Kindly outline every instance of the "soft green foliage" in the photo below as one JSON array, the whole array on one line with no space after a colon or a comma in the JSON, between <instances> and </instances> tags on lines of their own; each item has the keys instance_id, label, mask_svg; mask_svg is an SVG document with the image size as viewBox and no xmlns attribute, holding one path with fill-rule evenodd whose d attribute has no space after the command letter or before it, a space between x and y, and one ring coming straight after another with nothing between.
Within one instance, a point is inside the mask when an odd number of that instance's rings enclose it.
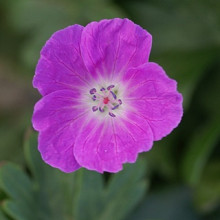
<instances>
[{"instance_id":1,"label":"soft green foliage","mask_svg":"<svg viewBox=\"0 0 220 220\"><path fill-rule=\"evenodd\" d=\"M74 1L70 0L54 0L53 3L49 0L22 0L18 1L10 0L11 2L9 10L9 14L13 19L12 24L16 30L20 32L27 33L33 31L31 37L25 44L22 51L21 57L26 64L30 65L30 67L34 67L36 63L39 56L39 48L41 48L46 40L56 31L72 24L73 23L78 23L85 24L93 20L99 20L103 18L111 18L121 16L124 14L115 6L110 4L109 1L95 0L78 0Z\"/></svg>"},{"instance_id":2,"label":"soft green foliage","mask_svg":"<svg viewBox=\"0 0 220 220\"><path fill-rule=\"evenodd\" d=\"M182 220L197 220L198 218L194 210L193 211L192 200L192 195L189 189L182 187L173 187L172 189L160 190L158 192L149 194L141 206L138 207L137 211L133 213L133 214L129 219L129 220L136 219L141 220L150 219L177 220L175 219Z\"/></svg>"},{"instance_id":3,"label":"soft green foliage","mask_svg":"<svg viewBox=\"0 0 220 220\"><path fill-rule=\"evenodd\" d=\"M197 203L200 209L203 210L211 212L214 205L214 208L218 203L219 205L220 186L219 181L220 183L219 169L220 171L220 162L215 160L214 160L205 167L202 178L201 177L201 182L197 188L196 188L195 192Z\"/></svg>"},{"instance_id":4,"label":"soft green foliage","mask_svg":"<svg viewBox=\"0 0 220 220\"><path fill-rule=\"evenodd\" d=\"M106 186L104 186L103 177L99 174L84 170L76 173L76 189L75 214L75 218L80 220L93 219L97 219L101 220L104 219L108 220L114 219L118 220L123 219L129 214L144 195L146 188L146 181L143 180L144 174L146 171L146 164L140 159L135 165L126 165L123 171L110 178Z\"/></svg>"},{"instance_id":5,"label":"soft green foliage","mask_svg":"<svg viewBox=\"0 0 220 220\"><path fill-rule=\"evenodd\" d=\"M186 0L178 1L170 0L50 0L0 0L0 178L0 220L141 220L220 220L220 165L219 161L220 107L219 89L220 77L220 0L202 0L198 1ZM150 60L159 63L165 70L169 76L177 80L179 91L184 95L184 116L180 125L172 134L160 141L155 143L152 150L141 155L136 163L125 165L124 170L116 174L100 174L83 169L71 174L65 174L54 168L50 167L43 162L37 150L37 134L30 130L33 105L41 97L32 87L31 82L41 47L54 31L76 23L85 25L90 21L113 17L128 17L148 30L153 36L153 44Z\"/></svg>"},{"instance_id":6,"label":"soft green foliage","mask_svg":"<svg viewBox=\"0 0 220 220\"><path fill-rule=\"evenodd\" d=\"M0 219L3 220L8 220L8 218L3 214L1 210L0 211Z\"/></svg>"},{"instance_id":7,"label":"soft green foliage","mask_svg":"<svg viewBox=\"0 0 220 220\"><path fill-rule=\"evenodd\" d=\"M144 176L146 172L146 163L141 158L135 165L126 165L123 171L115 175L110 177L108 183L104 184L104 176L95 172L88 171L83 168L74 173L70 174L65 174L46 165L40 158L40 154L37 150L37 137L35 133L30 133L25 143L25 157L31 176L25 173L17 164L7 163L1 166L0 171L0 189L4 192L6 196L3 200L2 207L5 213L16 220L45 220L52 219L56 220L65 219L91 220L104 219L109 220L113 219L120 220L124 219L138 204L145 194L147 185Z\"/></svg>"},{"instance_id":8,"label":"soft green foliage","mask_svg":"<svg viewBox=\"0 0 220 220\"><path fill-rule=\"evenodd\" d=\"M196 132L195 136L192 137L192 140L190 140L189 149L186 153L186 156L184 157L183 164L183 175L186 181L193 185L198 184L201 178L201 175L205 165L215 145L218 140L220 128L220 124L218 120L213 120L207 125L206 125L197 131Z\"/></svg>"}]
</instances>

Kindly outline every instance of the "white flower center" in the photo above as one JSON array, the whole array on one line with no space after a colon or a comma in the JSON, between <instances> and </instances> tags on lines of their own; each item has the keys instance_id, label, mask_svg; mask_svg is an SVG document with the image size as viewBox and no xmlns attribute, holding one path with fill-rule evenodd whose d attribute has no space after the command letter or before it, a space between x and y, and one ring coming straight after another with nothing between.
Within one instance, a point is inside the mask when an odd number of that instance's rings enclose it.
<instances>
[{"instance_id":1,"label":"white flower center","mask_svg":"<svg viewBox=\"0 0 220 220\"><path fill-rule=\"evenodd\" d=\"M94 112L98 111L102 113L104 112L108 112L109 116L114 117L116 117L115 113L114 115L114 110L119 109L122 104L122 100L117 98L117 89L116 91L112 90L116 87L113 85L111 85L106 88L102 87L98 92L96 88L89 89L91 90L89 92L91 96L92 101L93 99L94 104L92 107L92 111Z\"/></svg>"}]
</instances>

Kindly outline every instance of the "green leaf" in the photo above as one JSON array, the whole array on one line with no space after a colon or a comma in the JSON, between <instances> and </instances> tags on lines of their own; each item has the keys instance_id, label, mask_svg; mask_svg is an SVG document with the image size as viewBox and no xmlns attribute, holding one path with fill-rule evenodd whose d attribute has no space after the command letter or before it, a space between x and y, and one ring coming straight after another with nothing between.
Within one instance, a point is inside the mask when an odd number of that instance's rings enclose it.
<instances>
[{"instance_id":1,"label":"green leaf","mask_svg":"<svg viewBox=\"0 0 220 220\"><path fill-rule=\"evenodd\" d=\"M127 220L132 220L136 219L141 220L148 220L152 219L159 220L196 220L199 218L198 217L193 210L192 197L190 190L186 188L182 187L173 187L173 188L161 190L154 192L149 193L147 198L144 201L137 209Z\"/></svg>"},{"instance_id":2,"label":"green leaf","mask_svg":"<svg viewBox=\"0 0 220 220\"><path fill-rule=\"evenodd\" d=\"M5 192L12 198L16 200L19 200L29 202L27 203L32 202L31 194L33 191L33 190L30 179L28 178L18 166L10 163L7 163L0 168L0 188ZM17 184L15 186L15 180Z\"/></svg>"},{"instance_id":3,"label":"green leaf","mask_svg":"<svg viewBox=\"0 0 220 220\"><path fill-rule=\"evenodd\" d=\"M3 202L3 208L5 212L16 220L40 220L38 219L45 220L52 219L56 220L72 218L73 196L73 191L72 187L73 183L73 174L65 174L47 165L41 160L39 152L37 150L37 145L36 134L32 132L29 132L25 145L25 155L33 177L31 178L16 165L9 163L4 164L0 169L0 189L10 198Z\"/></svg>"},{"instance_id":4,"label":"green leaf","mask_svg":"<svg viewBox=\"0 0 220 220\"><path fill-rule=\"evenodd\" d=\"M217 159L210 161L210 162L205 168L203 172L203 174L200 181L195 189L195 201L197 205L198 208L203 212L211 213L215 210L218 210L219 206L220 196L220 175L219 177L220 169L220 162L217 157Z\"/></svg>"},{"instance_id":5,"label":"green leaf","mask_svg":"<svg viewBox=\"0 0 220 220\"><path fill-rule=\"evenodd\" d=\"M3 220L9 220L3 213L0 208L0 219Z\"/></svg>"},{"instance_id":6,"label":"green leaf","mask_svg":"<svg viewBox=\"0 0 220 220\"><path fill-rule=\"evenodd\" d=\"M142 199L146 190L147 182L145 181L146 165L144 161L140 158L135 164L131 164L125 165L124 169L119 173L111 175L107 185L103 181L103 175L95 172L86 170L82 168L74 173L70 174L63 173L57 169L51 167L43 162L37 149L37 134L29 130L26 135L25 148L25 156L29 170L31 174L31 178L21 169L17 166L13 164L7 163L0 168L0 189L7 195L7 199L4 198L3 207L5 212L16 220L39 220L43 220L54 219L52 220L69 219L85 220L89 219L94 220L101 219L110 220L114 218L116 220L121 220L126 218Z\"/></svg>"},{"instance_id":7,"label":"green leaf","mask_svg":"<svg viewBox=\"0 0 220 220\"><path fill-rule=\"evenodd\" d=\"M34 194L33 188L30 180L23 172L19 167L13 164L8 163L8 164L3 165L0 169L0 189L4 191L11 199L10 201L4 202L3 207L4 209L10 216L15 217L19 220L27 220L32 218L33 212L35 209L35 204L33 196Z\"/></svg>"},{"instance_id":8,"label":"green leaf","mask_svg":"<svg viewBox=\"0 0 220 220\"><path fill-rule=\"evenodd\" d=\"M113 175L107 187L106 191L104 195L104 202L105 206L102 213L101 212L100 220L104 219L109 220L113 219L116 220L126 219L126 218L142 199L146 191L147 183L144 179L144 175L146 174L146 165L145 161L140 158L135 164L126 164L121 172Z\"/></svg>"},{"instance_id":9,"label":"green leaf","mask_svg":"<svg viewBox=\"0 0 220 220\"><path fill-rule=\"evenodd\" d=\"M75 219L80 220L85 220L89 219L93 220L113 220L121 220L126 218L130 213L137 205L143 197L146 190L147 183L144 179L144 175L146 172L146 164L141 158L135 164L131 164L125 165L124 169L120 172L116 174L112 174L106 186L104 188L103 179L103 175L83 169L76 172L76 180L75 191L76 193L74 197L75 199L74 213Z\"/></svg>"},{"instance_id":10,"label":"green leaf","mask_svg":"<svg viewBox=\"0 0 220 220\"><path fill-rule=\"evenodd\" d=\"M34 206L30 207L26 206L22 206L18 203L20 202L9 201L11 200L7 200L3 202L3 207L5 211L8 215L14 219L19 220L25 220L32 219L36 220L38 219L35 214L35 216L33 216L33 213L36 211L28 209L33 207Z\"/></svg>"},{"instance_id":11,"label":"green leaf","mask_svg":"<svg viewBox=\"0 0 220 220\"><path fill-rule=\"evenodd\" d=\"M102 175L82 168L78 171L76 173L76 181L74 191L75 192L74 199L75 200L74 207L75 219L81 220L94 219L98 219L98 215L102 210L103 205L102 198L103 188L104 188Z\"/></svg>"},{"instance_id":12,"label":"green leaf","mask_svg":"<svg viewBox=\"0 0 220 220\"><path fill-rule=\"evenodd\" d=\"M63 173L57 169L51 167L44 163L37 148L37 135L35 132L29 131L30 132L27 136L27 139L25 143L25 157L27 161L29 168L33 175L33 183L35 187L38 201L41 206L39 208L39 212L44 213L45 216L49 214L50 217L45 218L53 219L57 219L57 220L69 217L69 219L73 215L72 211L73 201L73 193L74 173L66 174L68 173Z\"/></svg>"},{"instance_id":13,"label":"green leaf","mask_svg":"<svg viewBox=\"0 0 220 220\"><path fill-rule=\"evenodd\" d=\"M203 170L206 163L219 137L220 124L218 119L215 119L210 122L206 125L203 126L200 130L196 131L194 136L193 136L192 140L189 140L189 144L188 149L184 158L183 159L182 170L182 174L185 181L192 185L197 185L200 181Z\"/></svg>"}]
</instances>

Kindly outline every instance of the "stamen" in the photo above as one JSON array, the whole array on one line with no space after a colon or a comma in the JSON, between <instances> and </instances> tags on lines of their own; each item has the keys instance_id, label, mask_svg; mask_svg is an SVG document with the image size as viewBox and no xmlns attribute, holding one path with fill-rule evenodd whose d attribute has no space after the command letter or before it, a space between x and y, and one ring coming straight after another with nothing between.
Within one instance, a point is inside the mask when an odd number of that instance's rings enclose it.
<instances>
[{"instance_id":1,"label":"stamen","mask_svg":"<svg viewBox=\"0 0 220 220\"><path fill-rule=\"evenodd\" d=\"M99 107L99 111L102 112L104 112L104 108Z\"/></svg>"},{"instance_id":2,"label":"stamen","mask_svg":"<svg viewBox=\"0 0 220 220\"><path fill-rule=\"evenodd\" d=\"M119 106L119 104L115 106L111 109L113 110L117 109Z\"/></svg>"},{"instance_id":3,"label":"stamen","mask_svg":"<svg viewBox=\"0 0 220 220\"><path fill-rule=\"evenodd\" d=\"M90 91L90 94L95 94L96 93L96 89L94 88L93 87Z\"/></svg>"},{"instance_id":4,"label":"stamen","mask_svg":"<svg viewBox=\"0 0 220 220\"><path fill-rule=\"evenodd\" d=\"M122 105L122 101L121 99L117 99L117 95L112 91L110 90L112 89L116 86L114 85L109 85L107 88L107 90L105 87L101 87L100 91L97 91L96 88L92 88L89 92L91 94L91 98L94 102L94 106L92 106L92 111L94 112L98 111L101 113L106 112L109 116L113 117L117 117L116 116L117 110L116 109L120 108L121 103Z\"/></svg>"},{"instance_id":5,"label":"stamen","mask_svg":"<svg viewBox=\"0 0 220 220\"><path fill-rule=\"evenodd\" d=\"M113 85L111 85L107 87L107 90L110 90L116 86Z\"/></svg>"},{"instance_id":6,"label":"stamen","mask_svg":"<svg viewBox=\"0 0 220 220\"><path fill-rule=\"evenodd\" d=\"M116 115L110 112L109 111L109 115L112 117L116 117Z\"/></svg>"},{"instance_id":7,"label":"stamen","mask_svg":"<svg viewBox=\"0 0 220 220\"><path fill-rule=\"evenodd\" d=\"M92 109L93 113L94 112L98 110L98 107L97 106L93 106Z\"/></svg>"},{"instance_id":8,"label":"stamen","mask_svg":"<svg viewBox=\"0 0 220 220\"><path fill-rule=\"evenodd\" d=\"M117 97L114 92L110 91L110 92L115 100L117 99Z\"/></svg>"}]
</instances>

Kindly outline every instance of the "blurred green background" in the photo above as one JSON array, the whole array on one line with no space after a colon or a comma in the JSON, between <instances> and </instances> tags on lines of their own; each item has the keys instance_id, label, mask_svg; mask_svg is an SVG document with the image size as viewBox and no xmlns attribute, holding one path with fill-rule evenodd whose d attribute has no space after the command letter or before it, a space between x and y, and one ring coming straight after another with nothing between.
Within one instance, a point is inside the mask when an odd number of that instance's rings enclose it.
<instances>
[{"instance_id":1,"label":"blurred green background","mask_svg":"<svg viewBox=\"0 0 220 220\"><path fill-rule=\"evenodd\" d=\"M178 220L220 220L220 150L219 146L220 120L220 0L214 0L124 0L0 0L0 220ZM124 166L124 170L116 174L100 174L83 169L71 174L66 174L54 169L43 163L37 150L36 134L31 128L31 117L34 103L41 97L32 87L32 79L41 48L52 33L57 30L76 23L84 25L94 20L114 17L128 17L149 31L153 36L153 44L150 60L159 63L166 71L169 76L177 80L179 91L184 95L184 116L180 125L167 137L156 143L151 151L140 156L135 164L128 164Z\"/></svg>"}]
</instances>

